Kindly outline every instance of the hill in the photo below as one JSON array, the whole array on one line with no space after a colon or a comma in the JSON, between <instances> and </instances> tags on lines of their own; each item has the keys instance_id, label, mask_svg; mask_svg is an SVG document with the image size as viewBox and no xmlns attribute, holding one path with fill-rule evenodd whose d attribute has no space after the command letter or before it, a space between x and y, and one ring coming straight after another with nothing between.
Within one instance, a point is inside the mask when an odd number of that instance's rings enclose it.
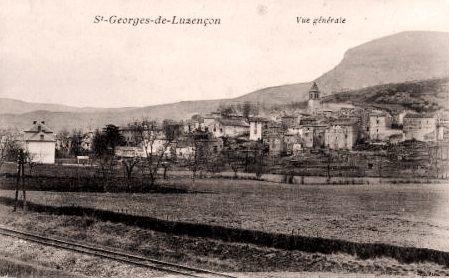
<instances>
[{"instance_id":1,"label":"hill","mask_svg":"<svg viewBox=\"0 0 449 278\"><path fill-rule=\"evenodd\" d=\"M374 40L348 50L345 54L343 59L335 68L315 79L324 95L330 95L340 92L346 93L373 86L385 84L449 77L449 33L439 32L413 31L404 32ZM95 128L100 127L107 123L122 124L141 118L168 119L178 120L187 118L196 113L205 113L215 111L220 105L229 103L250 101L255 102L268 106L305 101L312 82L305 82L261 89L234 99L190 101L144 107L110 108L79 108L61 105L28 103L9 99L0 99L0 104L2 108L0 118L0 126L23 128L28 126L35 119L48 121L54 130L80 128Z\"/></svg>"},{"instance_id":2,"label":"hill","mask_svg":"<svg viewBox=\"0 0 449 278\"><path fill-rule=\"evenodd\" d=\"M330 103L349 103L357 106L368 107L377 107L392 111L396 109L407 109L419 112L433 112L442 109L449 109L449 78L444 78L440 79L434 79L419 81L412 81L400 83L394 83L374 86L357 90L342 92L327 96L323 101Z\"/></svg>"},{"instance_id":3,"label":"hill","mask_svg":"<svg viewBox=\"0 0 449 278\"><path fill-rule=\"evenodd\" d=\"M445 77L449 77L449 33L443 32L409 31L377 39L350 49L345 53L342 61L333 69L314 80L319 86L325 96L336 92L353 90L382 84L431 79ZM307 100L307 94L312 82L305 82L261 89L238 98L239 101L258 101L264 103L279 104L291 102L299 102Z\"/></svg>"}]
</instances>

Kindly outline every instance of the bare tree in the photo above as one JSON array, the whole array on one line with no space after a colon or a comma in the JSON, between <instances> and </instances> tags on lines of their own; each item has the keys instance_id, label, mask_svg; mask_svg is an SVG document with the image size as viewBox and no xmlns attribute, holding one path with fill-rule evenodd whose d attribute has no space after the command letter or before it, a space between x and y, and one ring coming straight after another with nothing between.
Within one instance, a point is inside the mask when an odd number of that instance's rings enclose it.
<instances>
[{"instance_id":1,"label":"bare tree","mask_svg":"<svg viewBox=\"0 0 449 278\"><path fill-rule=\"evenodd\" d=\"M133 172L135 168L141 161L140 157L136 156L134 157L130 157L122 158L122 163L124 167L125 174L127 182L127 186L129 193L131 190L131 186L133 178Z\"/></svg>"},{"instance_id":2,"label":"bare tree","mask_svg":"<svg viewBox=\"0 0 449 278\"><path fill-rule=\"evenodd\" d=\"M170 148L175 147L176 141L180 134L181 130L181 126L177 123L165 121L160 126L157 122L144 120L140 123L135 124L132 128L132 131L137 142L139 142L142 146L144 151L144 155L142 159L142 165L145 169L145 171L148 175L150 183L150 187L154 185L157 178L158 172L162 167L164 161L168 162L167 158L170 154Z\"/></svg>"},{"instance_id":3,"label":"bare tree","mask_svg":"<svg viewBox=\"0 0 449 278\"><path fill-rule=\"evenodd\" d=\"M3 165L6 161L8 157L8 152L11 142L12 144L13 138L13 137L10 131L5 130L1 130L0 133L0 171Z\"/></svg>"},{"instance_id":4,"label":"bare tree","mask_svg":"<svg viewBox=\"0 0 449 278\"><path fill-rule=\"evenodd\" d=\"M268 156L268 146L261 142L257 142L255 147L254 148L254 166L255 174L257 179L261 179L262 175L264 172L265 161L267 156Z\"/></svg>"},{"instance_id":5,"label":"bare tree","mask_svg":"<svg viewBox=\"0 0 449 278\"><path fill-rule=\"evenodd\" d=\"M245 159L241 157L241 153L236 146L228 145L228 146L224 148L224 153L227 164L229 165L232 170L234 174L234 178L238 178L238 171Z\"/></svg>"}]
</instances>

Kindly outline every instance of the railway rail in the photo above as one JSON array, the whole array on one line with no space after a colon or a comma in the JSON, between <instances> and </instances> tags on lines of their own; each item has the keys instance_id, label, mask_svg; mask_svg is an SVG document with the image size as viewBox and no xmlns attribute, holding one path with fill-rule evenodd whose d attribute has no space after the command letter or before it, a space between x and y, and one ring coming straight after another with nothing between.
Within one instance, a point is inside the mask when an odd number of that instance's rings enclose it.
<instances>
[{"instance_id":1,"label":"railway rail","mask_svg":"<svg viewBox=\"0 0 449 278\"><path fill-rule=\"evenodd\" d=\"M148 268L180 276L197 277L217 277L236 278L235 276L203 269L183 265L172 263L137 255L131 254L102 247L93 246L66 240L51 238L32 233L17 230L2 226L0 226L0 234L7 236L14 237L33 242L62 249L68 250L90 255L109 259L125 263Z\"/></svg>"}]
</instances>

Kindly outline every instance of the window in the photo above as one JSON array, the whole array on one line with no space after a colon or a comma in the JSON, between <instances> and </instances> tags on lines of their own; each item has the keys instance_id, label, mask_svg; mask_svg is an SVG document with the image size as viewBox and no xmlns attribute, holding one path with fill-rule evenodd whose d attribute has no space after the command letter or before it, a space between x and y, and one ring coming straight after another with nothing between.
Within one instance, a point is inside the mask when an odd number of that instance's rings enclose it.
<instances>
[{"instance_id":1,"label":"window","mask_svg":"<svg viewBox=\"0 0 449 278\"><path fill-rule=\"evenodd\" d=\"M40 136L40 140L44 140L44 135L42 133Z\"/></svg>"}]
</instances>

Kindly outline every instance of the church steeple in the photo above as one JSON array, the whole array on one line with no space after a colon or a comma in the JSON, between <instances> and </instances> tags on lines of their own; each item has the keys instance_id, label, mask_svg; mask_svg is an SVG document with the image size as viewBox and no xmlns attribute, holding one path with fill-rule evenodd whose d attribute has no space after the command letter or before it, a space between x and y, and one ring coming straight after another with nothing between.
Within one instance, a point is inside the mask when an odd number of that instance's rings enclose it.
<instances>
[{"instance_id":1,"label":"church steeple","mask_svg":"<svg viewBox=\"0 0 449 278\"><path fill-rule=\"evenodd\" d=\"M311 99L315 100L320 99L320 92L316 83L317 82L313 82L313 84L310 90L309 91L309 99Z\"/></svg>"},{"instance_id":2,"label":"church steeple","mask_svg":"<svg viewBox=\"0 0 449 278\"><path fill-rule=\"evenodd\" d=\"M315 114L322 109L322 105L320 96L320 92L318 86L314 81L313 84L309 91L308 110L311 114Z\"/></svg>"}]
</instances>

